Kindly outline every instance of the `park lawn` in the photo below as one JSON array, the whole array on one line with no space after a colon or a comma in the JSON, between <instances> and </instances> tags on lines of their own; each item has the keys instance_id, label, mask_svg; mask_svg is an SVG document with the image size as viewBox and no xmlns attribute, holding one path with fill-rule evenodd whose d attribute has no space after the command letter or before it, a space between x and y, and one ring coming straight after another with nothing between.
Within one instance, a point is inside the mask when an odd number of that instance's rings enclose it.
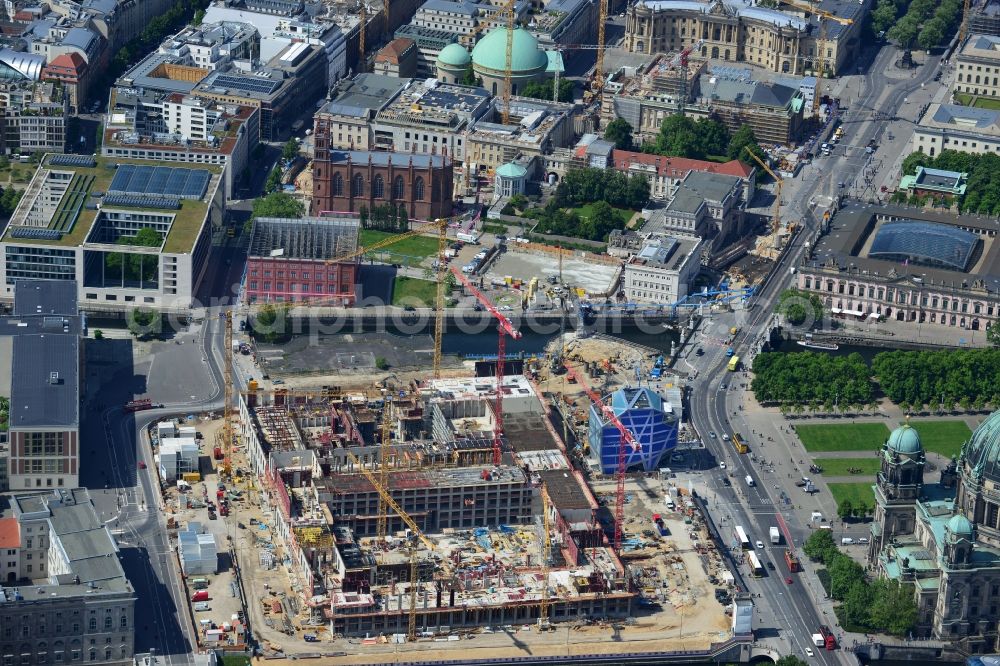
<instances>
[{"instance_id":1,"label":"park lawn","mask_svg":"<svg viewBox=\"0 0 1000 666\"><path fill-rule=\"evenodd\" d=\"M436 282L402 276L397 276L394 281L392 299L392 305L397 306L409 305L415 307L433 307L436 299Z\"/></svg>"},{"instance_id":2,"label":"park lawn","mask_svg":"<svg viewBox=\"0 0 1000 666\"><path fill-rule=\"evenodd\" d=\"M438 249L438 240L434 237L418 235L401 240L393 244L376 251L412 257L420 259L437 254ZM359 235L359 245L367 247L375 243L395 235L391 233L373 230L363 229Z\"/></svg>"},{"instance_id":3,"label":"park lawn","mask_svg":"<svg viewBox=\"0 0 1000 666\"><path fill-rule=\"evenodd\" d=\"M621 224L624 225L635 215L635 211L625 208L612 207ZM574 211L582 219L589 219L592 214L592 202L578 207L569 209L567 211Z\"/></svg>"},{"instance_id":4,"label":"park lawn","mask_svg":"<svg viewBox=\"0 0 1000 666\"><path fill-rule=\"evenodd\" d=\"M937 453L947 458L957 456L963 443L969 439L972 433L967 424L960 420L927 420L911 419L910 424L918 433L925 451Z\"/></svg>"},{"instance_id":5,"label":"park lawn","mask_svg":"<svg viewBox=\"0 0 1000 666\"><path fill-rule=\"evenodd\" d=\"M861 472L854 474L860 477L869 476L873 477L880 469L881 461L875 456L868 458L814 458L812 462L822 468L824 476L852 476L848 468L860 469Z\"/></svg>"},{"instance_id":6,"label":"park lawn","mask_svg":"<svg viewBox=\"0 0 1000 666\"><path fill-rule=\"evenodd\" d=\"M958 104L965 106L969 106L974 96L964 93L955 93L955 99Z\"/></svg>"},{"instance_id":7,"label":"park lawn","mask_svg":"<svg viewBox=\"0 0 1000 666\"><path fill-rule=\"evenodd\" d=\"M805 449L811 453L837 451L873 451L879 448L887 439L890 433L886 425L879 423L846 423L842 424L821 424L799 425L793 426Z\"/></svg>"},{"instance_id":8,"label":"park lawn","mask_svg":"<svg viewBox=\"0 0 1000 666\"><path fill-rule=\"evenodd\" d=\"M833 483L827 484L838 506L847 499L852 505L856 507L863 503L869 507L873 507L875 503L874 491L872 489L873 481L853 483Z\"/></svg>"},{"instance_id":9,"label":"park lawn","mask_svg":"<svg viewBox=\"0 0 1000 666\"><path fill-rule=\"evenodd\" d=\"M993 110L1000 110L1000 100L982 97L978 97L975 101L973 105L976 108L981 108Z\"/></svg>"}]
</instances>

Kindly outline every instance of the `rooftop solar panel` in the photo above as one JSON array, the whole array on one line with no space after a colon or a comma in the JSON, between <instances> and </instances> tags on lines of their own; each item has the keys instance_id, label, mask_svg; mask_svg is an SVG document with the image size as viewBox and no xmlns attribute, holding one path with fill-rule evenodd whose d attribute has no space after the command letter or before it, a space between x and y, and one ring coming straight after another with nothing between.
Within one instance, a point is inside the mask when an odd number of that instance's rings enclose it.
<instances>
[{"instance_id":1,"label":"rooftop solar panel","mask_svg":"<svg viewBox=\"0 0 1000 666\"><path fill-rule=\"evenodd\" d=\"M128 195L109 195L104 198L103 203L108 206L118 206L140 208L148 208L174 210L181 208L178 199L166 198L143 197Z\"/></svg>"},{"instance_id":2,"label":"rooftop solar panel","mask_svg":"<svg viewBox=\"0 0 1000 666\"><path fill-rule=\"evenodd\" d=\"M54 229L41 228L35 227L16 227L11 232L11 237L16 238L34 239L57 240L62 237L62 232Z\"/></svg>"},{"instance_id":3,"label":"rooftop solar panel","mask_svg":"<svg viewBox=\"0 0 1000 666\"><path fill-rule=\"evenodd\" d=\"M208 170L123 164L119 166L108 190L108 195L125 195L149 197L162 197L182 199L199 199L204 196L212 175Z\"/></svg>"},{"instance_id":4,"label":"rooftop solar panel","mask_svg":"<svg viewBox=\"0 0 1000 666\"><path fill-rule=\"evenodd\" d=\"M53 155L49 161L49 165L60 166L68 166L95 167L97 163L94 157L89 155L83 155L63 154L61 155Z\"/></svg>"},{"instance_id":5,"label":"rooftop solar panel","mask_svg":"<svg viewBox=\"0 0 1000 666\"><path fill-rule=\"evenodd\" d=\"M213 86L247 92L252 92L262 94L271 94L280 87L280 82L268 79L242 76L224 75L220 75L212 83Z\"/></svg>"}]
</instances>

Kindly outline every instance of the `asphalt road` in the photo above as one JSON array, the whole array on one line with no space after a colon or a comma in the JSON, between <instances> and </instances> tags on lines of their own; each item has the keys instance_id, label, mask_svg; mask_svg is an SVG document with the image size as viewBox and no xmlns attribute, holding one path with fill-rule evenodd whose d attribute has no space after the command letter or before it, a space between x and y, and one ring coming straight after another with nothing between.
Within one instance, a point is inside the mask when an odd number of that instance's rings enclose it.
<instances>
[{"instance_id":1,"label":"asphalt road","mask_svg":"<svg viewBox=\"0 0 1000 666\"><path fill-rule=\"evenodd\" d=\"M796 544L801 544L808 530L780 503L779 491L769 479L764 479L750 455L738 455L721 435L747 431L738 424L735 429L730 421L739 418L740 387L728 385L739 381L740 375L727 372L726 344L709 344L727 337L731 326L742 329L731 346L742 358L759 346L760 338L768 332L777 295L791 283L790 267L797 265L807 241L812 241L819 229L810 209L816 196L836 194L836 183L850 178L860 170L872 166L864 147L884 129L881 124L873 121L872 108L894 116L910 93L932 78L938 61L933 57L909 80L893 83L883 73L897 55L896 48L887 46L877 53L862 84L858 102L846 112L843 148L829 158L818 158L795 182L797 187L786 187L785 216L796 215L802 219L805 227L763 287L756 292L745 312L719 314L704 323L699 335L705 340L703 357L690 357L687 361L701 379L695 381L689 403L692 421L715 460L726 463L726 469L717 467L709 473L713 514L722 518L720 528L723 534L731 534L735 523L744 526L751 541L765 541L765 548L757 553L763 562L773 561L777 569L761 579L750 579L750 592L758 596L755 624L759 638L771 638L790 647L792 653L803 656L819 624L834 625L834 618L822 616L816 605L822 600L813 598L802 574L788 574L783 561L784 545L771 547L767 532L781 514ZM817 662L829 664L847 660L845 651L829 652L813 648ZM758 452L769 456L773 453L759 448ZM747 475L754 481L751 487L746 482ZM785 578L790 575L793 582L787 585ZM711 438L708 433L715 432L719 438Z\"/></svg>"},{"instance_id":2,"label":"asphalt road","mask_svg":"<svg viewBox=\"0 0 1000 666\"><path fill-rule=\"evenodd\" d=\"M154 343L147 360L132 366L132 340L89 341L96 351L88 356L88 382L90 389L85 399L82 440L94 443L81 465L81 484L91 489L98 512L120 544L123 568L136 590L136 652L154 651L173 666L189 663L196 644L172 544L168 539L151 449L143 432L152 421L221 407L221 324L216 314L166 342ZM122 411L121 404L136 397L148 397L165 408L129 414ZM146 469L139 469L139 461L145 462Z\"/></svg>"}]
</instances>

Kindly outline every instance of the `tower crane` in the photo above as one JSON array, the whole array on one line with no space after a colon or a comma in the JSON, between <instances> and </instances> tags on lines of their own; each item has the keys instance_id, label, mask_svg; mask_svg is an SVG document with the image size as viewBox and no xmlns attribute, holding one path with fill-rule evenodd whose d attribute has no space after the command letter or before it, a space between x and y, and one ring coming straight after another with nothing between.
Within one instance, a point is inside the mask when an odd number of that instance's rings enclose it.
<instances>
[{"instance_id":1,"label":"tower crane","mask_svg":"<svg viewBox=\"0 0 1000 666\"><path fill-rule=\"evenodd\" d=\"M826 19L848 26L854 23L852 19L841 17L801 0L778 0L780 2L818 17L819 27L819 37L817 43L816 89L814 95L814 111L820 107L820 87L819 80L825 70L825 59L823 51L826 40Z\"/></svg>"},{"instance_id":2,"label":"tower crane","mask_svg":"<svg viewBox=\"0 0 1000 666\"><path fill-rule=\"evenodd\" d=\"M382 430L379 451L379 483L384 488L388 486L389 452L391 441L391 400L385 399L383 406ZM387 535L387 505L384 498L380 493L379 497L377 521L377 530L379 541L384 543Z\"/></svg>"},{"instance_id":3,"label":"tower crane","mask_svg":"<svg viewBox=\"0 0 1000 666\"><path fill-rule=\"evenodd\" d=\"M507 335L516 341L522 337L521 333L507 317L494 306L492 302L471 283L457 268L453 266L452 272L462 284L483 306L498 322L498 333L499 331L496 377L495 417L493 439L493 465L501 465L502 459L503 411L502 405L503 397L504 364L506 340Z\"/></svg>"},{"instance_id":4,"label":"tower crane","mask_svg":"<svg viewBox=\"0 0 1000 666\"><path fill-rule=\"evenodd\" d=\"M399 505L393 498L390 492L371 471L367 469L352 452L344 450L349 458L372 485L378 494L381 500L397 514L411 530L413 536L432 552L437 550L435 545L424 533L419 526ZM411 642L416 640L416 611L417 567L415 550L411 543L410 554L410 574L408 632L408 638Z\"/></svg>"},{"instance_id":5,"label":"tower crane","mask_svg":"<svg viewBox=\"0 0 1000 666\"><path fill-rule=\"evenodd\" d=\"M436 273L435 322L434 337L433 376L437 379L441 378L442 345L444 328L445 288L447 274L446 267L446 259L445 255L447 242L447 225L439 218L436 222L438 226L438 247Z\"/></svg>"},{"instance_id":6,"label":"tower crane","mask_svg":"<svg viewBox=\"0 0 1000 666\"><path fill-rule=\"evenodd\" d=\"M759 157L746 146L744 151L765 170L771 177L775 179L777 185L776 190L776 197L773 216L772 233L777 233L780 227L780 210L782 191L783 179L776 174L766 163L766 162Z\"/></svg>"},{"instance_id":7,"label":"tower crane","mask_svg":"<svg viewBox=\"0 0 1000 666\"><path fill-rule=\"evenodd\" d=\"M673 56L669 62L671 68L680 67L680 94L678 100L678 112L684 114L684 108L687 102L688 88L688 68L689 56L703 45L704 40L700 39L688 47L682 50Z\"/></svg>"},{"instance_id":8,"label":"tower crane","mask_svg":"<svg viewBox=\"0 0 1000 666\"><path fill-rule=\"evenodd\" d=\"M614 539L614 550L620 554L624 521L625 475L627 464L625 450L626 443L634 453L641 450L641 446L613 411L595 391L588 385L584 379L569 363L565 361L564 366L567 371L567 376L577 382L587 395L595 407L601 410L604 417L619 430L620 436L616 474L616 493Z\"/></svg>"},{"instance_id":9,"label":"tower crane","mask_svg":"<svg viewBox=\"0 0 1000 666\"><path fill-rule=\"evenodd\" d=\"M225 352L223 367L224 376L223 381L224 389L223 426L218 433L217 442L223 453L223 461L221 476L226 479L230 478L232 471L231 449L233 445L232 414L233 383L232 376L232 350L233 332L232 311L228 309L225 313L225 332L224 336Z\"/></svg>"},{"instance_id":10,"label":"tower crane","mask_svg":"<svg viewBox=\"0 0 1000 666\"><path fill-rule=\"evenodd\" d=\"M593 90L595 94L600 92L603 88L604 84L604 74L605 38L605 34L608 10L608 0L600 0L599 5L598 30L597 46L598 46L595 66Z\"/></svg>"},{"instance_id":11,"label":"tower crane","mask_svg":"<svg viewBox=\"0 0 1000 666\"><path fill-rule=\"evenodd\" d=\"M551 549L551 530L549 514L551 504L546 485L542 483L540 490L540 496L542 501L543 533L541 559L542 591L538 624L540 629L549 629L550 600L549 580Z\"/></svg>"},{"instance_id":12,"label":"tower crane","mask_svg":"<svg viewBox=\"0 0 1000 666\"><path fill-rule=\"evenodd\" d=\"M515 15L514 8L514 0L508 0L503 10L506 18L506 50L504 83L502 93L502 121L504 125L509 124L512 87L512 68L513 46L514 22Z\"/></svg>"},{"instance_id":13,"label":"tower crane","mask_svg":"<svg viewBox=\"0 0 1000 666\"><path fill-rule=\"evenodd\" d=\"M971 0L964 0L962 14L962 18L960 26L958 42L958 49L961 49L967 34L969 15L971 11Z\"/></svg>"}]
</instances>

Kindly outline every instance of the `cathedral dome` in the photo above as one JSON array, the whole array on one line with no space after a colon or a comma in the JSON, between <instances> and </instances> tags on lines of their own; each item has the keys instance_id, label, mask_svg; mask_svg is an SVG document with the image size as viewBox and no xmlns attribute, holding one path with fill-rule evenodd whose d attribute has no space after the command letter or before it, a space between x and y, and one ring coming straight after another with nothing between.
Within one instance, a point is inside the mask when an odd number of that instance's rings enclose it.
<instances>
[{"instance_id":1,"label":"cathedral dome","mask_svg":"<svg viewBox=\"0 0 1000 666\"><path fill-rule=\"evenodd\" d=\"M887 443L888 448L898 453L905 454L916 454L922 452L922 446L918 432L907 423L892 432Z\"/></svg>"},{"instance_id":2,"label":"cathedral dome","mask_svg":"<svg viewBox=\"0 0 1000 666\"><path fill-rule=\"evenodd\" d=\"M971 538L973 531L973 526L969 520L964 515L956 514L947 522L947 528L953 537L963 536Z\"/></svg>"},{"instance_id":3,"label":"cathedral dome","mask_svg":"<svg viewBox=\"0 0 1000 666\"><path fill-rule=\"evenodd\" d=\"M1000 410L992 414L981 424L977 428L963 448L962 455L964 460L972 469L975 473L984 475L993 480L1000 481Z\"/></svg>"}]
</instances>

